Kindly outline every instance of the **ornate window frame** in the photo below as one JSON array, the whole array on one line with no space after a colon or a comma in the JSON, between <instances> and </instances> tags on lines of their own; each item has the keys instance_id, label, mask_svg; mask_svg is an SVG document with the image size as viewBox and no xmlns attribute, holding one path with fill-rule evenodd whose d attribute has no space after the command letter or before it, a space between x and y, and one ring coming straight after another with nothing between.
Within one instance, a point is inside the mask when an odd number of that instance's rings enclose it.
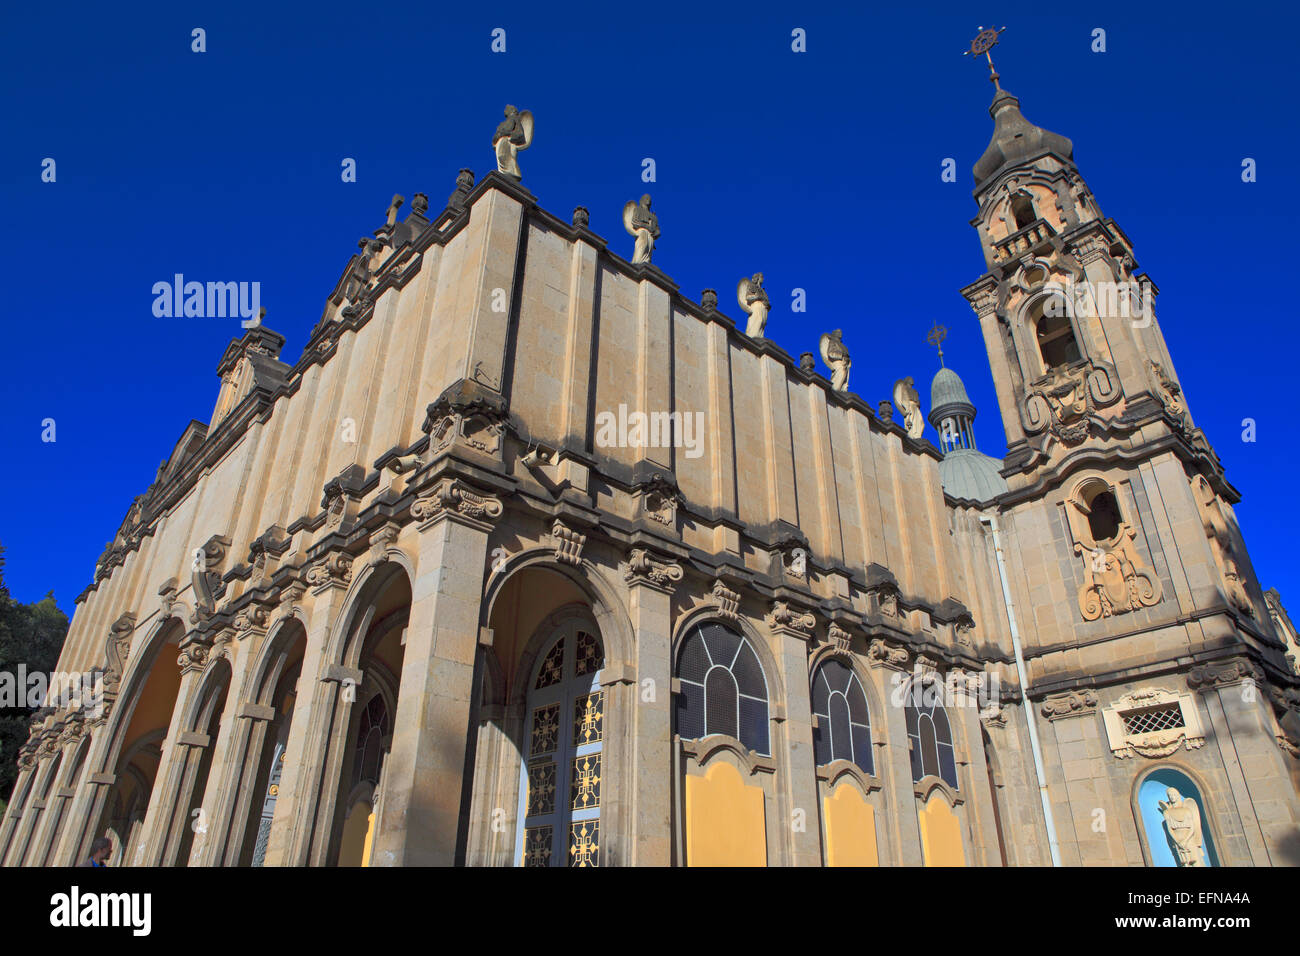
<instances>
[{"instance_id":1,"label":"ornate window frame","mask_svg":"<svg viewBox=\"0 0 1300 956\"><path fill-rule=\"evenodd\" d=\"M1184 746L1189 750L1198 749L1205 744L1205 733L1195 703L1195 696L1192 692L1176 693L1159 687L1143 687L1125 695L1102 710L1102 717L1112 755L1122 760L1136 755L1151 758L1167 757ZM1141 733L1129 733L1123 718L1132 714L1173 706L1179 706L1183 725Z\"/></svg>"}]
</instances>

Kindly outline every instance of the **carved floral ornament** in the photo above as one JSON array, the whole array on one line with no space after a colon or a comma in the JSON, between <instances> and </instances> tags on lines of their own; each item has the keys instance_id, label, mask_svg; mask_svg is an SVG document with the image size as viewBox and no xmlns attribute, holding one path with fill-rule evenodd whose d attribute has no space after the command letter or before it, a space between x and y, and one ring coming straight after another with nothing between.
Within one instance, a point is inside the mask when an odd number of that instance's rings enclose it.
<instances>
[{"instance_id":1,"label":"carved floral ornament","mask_svg":"<svg viewBox=\"0 0 1300 956\"><path fill-rule=\"evenodd\" d=\"M1147 566L1135 546L1137 530L1130 521L1117 490L1100 477L1087 477L1077 482L1065 503L1065 509L1074 544L1074 551L1083 561L1083 583L1078 592L1078 605L1084 621L1092 621L1157 605L1163 599L1160 581ZM1117 522L1110 537L1098 539L1095 532L1099 528L1102 508L1112 508Z\"/></svg>"},{"instance_id":2,"label":"carved floral ornament","mask_svg":"<svg viewBox=\"0 0 1300 956\"><path fill-rule=\"evenodd\" d=\"M345 586L352 576L352 557L342 552L332 552L306 572L306 583L314 588L319 588Z\"/></svg>"},{"instance_id":3,"label":"carved floral ornament","mask_svg":"<svg viewBox=\"0 0 1300 956\"><path fill-rule=\"evenodd\" d=\"M1163 688L1143 687L1131 692L1104 709L1102 715L1112 756L1122 759L1138 756L1150 758L1167 757L1182 747L1191 750L1204 746L1205 738L1192 694L1177 694Z\"/></svg>"},{"instance_id":4,"label":"carved floral ornament","mask_svg":"<svg viewBox=\"0 0 1300 956\"><path fill-rule=\"evenodd\" d=\"M494 497L475 492L458 479L444 478L436 483L430 491L420 496L411 506L411 515L424 527L443 517L453 516L480 521L492 521L501 516L503 509L501 501Z\"/></svg>"},{"instance_id":5,"label":"carved floral ornament","mask_svg":"<svg viewBox=\"0 0 1300 956\"><path fill-rule=\"evenodd\" d=\"M1099 410L1116 404L1122 396L1114 370L1107 363L1087 361L1073 365L1055 367L1030 385L1021 410L1021 417L1026 433L1032 436L1042 434L1069 447L1077 446L1088 437L1093 416Z\"/></svg>"}]
</instances>

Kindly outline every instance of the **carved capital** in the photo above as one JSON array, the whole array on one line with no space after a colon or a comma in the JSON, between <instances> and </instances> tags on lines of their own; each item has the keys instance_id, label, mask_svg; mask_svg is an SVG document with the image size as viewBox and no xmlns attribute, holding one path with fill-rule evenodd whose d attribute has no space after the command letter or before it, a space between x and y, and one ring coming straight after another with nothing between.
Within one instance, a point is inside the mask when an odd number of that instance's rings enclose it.
<instances>
[{"instance_id":1,"label":"carved capital","mask_svg":"<svg viewBox=\"0 0 1300 956\"><path fill-rule=\"evenodd\" d=\"M192 641L183 646L177 660L183 677L189 673L202 670L207 664L212 648L210 644L199 641Z\"/></svg>"},{"instance_id":2,"label":"carved capital","mask_svg":"<svg viewBox=\"0 0 1300 956\"><path fill-rule=\"evenodd\" d=\"M1194 690L1206 691L1243 682L1249 680L1259 683L1261 675L1255 665L1243 658L1238 658L1223 662L1215 662L1195 666L1188 672L1187 685Z\"/></svg>"},{"instance_id":3,"label":"carved capital","mask_svg":"<svg viewBox=\"0 0 1300 956\"><path fill-rule=\"evenodd\" d=\"M352 557L342 552L332 552L306 572L306 583L318 593L331 587L345 587L352 577Z\"/></svg>"},{"instance_id":4,"label":"carved capital","mask_svg":"<svg viewBox=\"0 0 1300 956\"><path fill-rule=\"evenodd\" d=\"M1090 690L1066 692L1049 696L1045 700L1040 711L1043 716L1051 720L1074 716L1084 716L1095 712L1098 704L1097 695Z\"/></svg>"},{"instance_id":5,"label":"carved capital","mask_svg":"<svg viewBox=\"0 0 1300 956\"><path fill-rule=\"evenodd\" d=\"M628 563L624 573L624 579L630 585L650 586L665 591L670 590L672 584L683 579L683 571L679 563L662 561L653 557L646 549L634 548L629 554Z\"/></svg>"},{"instance_id":6,"label":"carved capital","mask_svg":"<svg viewBox=\"0 0 1300 956\"><path fill-rule=\"evenodd\" d=\"M421 531L444 518L457 517L480 523L488 523L500 517L503 512L502 502L494 497L477 493L457 478L444 478L436 483L430 491L422 495L411 505L411 515L420 523Z\"/></svg>"},{"instance_id":7,"label":"carved capital","mask_svg":"<svg viewBox=\"0 0 1300 956\"><path fill-rule=\"evenodd\" d=\"M772 601L771 609L765 619L768 626L774 630L793 634L800 637L806 638L810 637L816 622L813 614L791 606L788 602L781 600Z\"/></svg>"},{"instance_id":8,"label":"carved capital","mask_svg":"<svg viewBox=\"0 0 1300 956\"><path fill-rule=\"evenodd\" d=\"M901 670L906 670L910 659L910 654L907 647L878 638L871 641L868 650L868 657L873 663Z\"/></svg>"}]
</instances>

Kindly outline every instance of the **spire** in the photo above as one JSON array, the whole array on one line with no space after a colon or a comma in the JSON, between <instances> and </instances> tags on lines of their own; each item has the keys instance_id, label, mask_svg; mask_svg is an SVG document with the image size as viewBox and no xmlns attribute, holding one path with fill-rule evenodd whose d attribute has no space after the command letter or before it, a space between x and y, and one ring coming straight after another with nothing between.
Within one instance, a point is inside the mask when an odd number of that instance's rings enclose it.
<instances>
[{"instance_id":1,"label":"spire","mask_svg":"<svg viewBox=\"0 0 1300 956\"><path fill-rule=\"evenodd\" d=\"M995 122L993 136L984 153L974 166L973 173L978 190L1006 166L1020 164L1049 153L1073 167L1073 146L1068 138L1041 128L1031 123L1021 114L1018 98L1000 86L998 74L991 58L991 49L998 43L1000 34L1004 29L981 28L966 54L976 56L983 54L986 58L990 72L990 79L996 91L989 111Z\"/></svg>"}]
</instances>

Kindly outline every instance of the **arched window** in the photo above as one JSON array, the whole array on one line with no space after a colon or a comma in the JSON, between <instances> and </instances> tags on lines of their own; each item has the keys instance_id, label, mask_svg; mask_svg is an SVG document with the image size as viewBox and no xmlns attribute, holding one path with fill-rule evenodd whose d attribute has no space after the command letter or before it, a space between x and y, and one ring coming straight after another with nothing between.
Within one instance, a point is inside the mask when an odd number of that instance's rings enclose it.
<instances>
[{"instance_id":1,"label":"arched window","mask_svg":"<svg viewBox=\"0 0 1300 956\"><path fill-rule=\"evenodd\" d=\"M768 701L766 681L757 654L743 636L716 622L710 622L694 628L684 641L679 656L677 673L681 686L676 705L676 732L684 739L694 739L713 734L724 734L734 737L749 749L765 755L769 754Z\"/></svg>"},{"instance_id":2,"label":"arched window","mask_svg":"<svg viewBox=\"0 0 1300 956\"><path fill-rule=\"evenodd\" d=\"M382 694L377 691L368 702L361 715L354 747L353 774L353 788L363 780L377 786L384 752L384 739L390 734L388 709Z\"/></svg>"},{"instance_id":3,"label":"arched window","mask_svg":"<svg viewBox=\"0 0 1300 956\"><path fill-rule=\"evenodd\" d=\"M526 757L521 767L519 821L517 829L518 863L524 866L599 866L599 830L604 699L599 678L605 664L603 646L594 628L574 621L563 626L543 652L531 683L526 706Z\"/></svg>"},{"instance_id":4,"label":"arched window","mask_svg":"<svg viewBox=\"0 0 1300 956\"><path fill-rule=\"evenodd\" d=\"M919 682L914 684L905 708L905 718L914 783L929 775L938 776L952 787L958 789L954 750L950 725L944 707L938 699L941 687L934 683L923 685Z\"/></svg>"},{"instance_id":5,"label":"arched window","mask_svg":"<svg viewBox=\"0 0 1300 956\"><path fill-rule=\"evenodd\" d=\"M1090 532L1095 542L1106 542L1116 537L1122 519L1116 499L1112 491L1106 490L1095 495L1089 503L1088 519Z\"/></svg>"},{"instance_id":6,"label":"arched window","mask_svg":"<svg viewBox=\"0 0 1300 956\"><path fill-rule=\"evenodd\" d=\"M1026 193L1017 193L1011 200L1011 209L1015 225L1015 230L1018 231L1027 227L1037 220L1038 216L1031 198Z\"/></svg>"},{"instance_id":7,"label":"arched window","mask_svg":"<svg viewBox=\"0 0 1300 956\"><path fill-rule=\"evenodd\" d=\"M1081 354L1068 316L1062 307L1050 310L1038 319L1035 326L1038 345L1045 369L1049 370L1076 362L1081 359Z\"/></svg>"},{"instance_id":8,"label":"arched window","mask_svg":"<svg viewBox=\"0 0 1300 956\"><path fill-rule=\"evenodd\" d=\"M831 659L820 665L814 674L811 691L813 713L818 719L813 731L814 749L817 765L822 766L840 758L854 763L867 774L873 774L869 717L865 692L855 673L842 661Z\"/></svg>"}]
</instances>

